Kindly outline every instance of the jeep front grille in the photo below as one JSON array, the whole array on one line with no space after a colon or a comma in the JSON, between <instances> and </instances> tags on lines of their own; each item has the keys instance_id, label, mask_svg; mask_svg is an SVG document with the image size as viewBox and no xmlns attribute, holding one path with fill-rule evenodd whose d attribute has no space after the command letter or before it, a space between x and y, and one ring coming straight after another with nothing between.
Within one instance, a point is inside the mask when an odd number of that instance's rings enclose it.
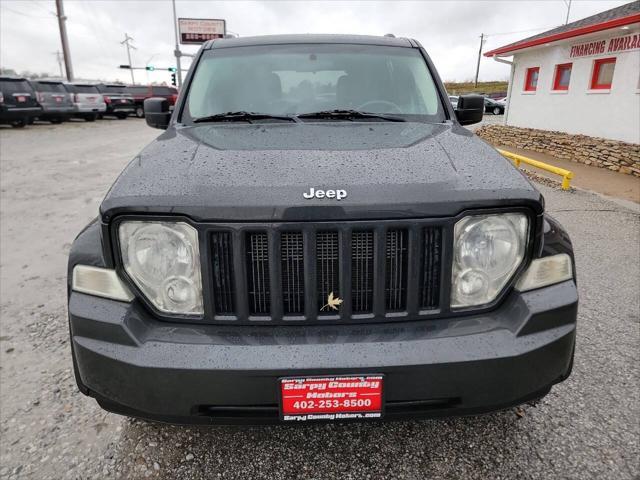
<instances>
[{"instance_id":1,"label":"jeep front grille","mask_svg":"<svg viewBox=\"0 0 640 480\"><path fill-rule=\"evenodd\" d=\"M214 227L209 237L210 267L202 272L211 271L211 303L215 319L242 323L269 322L283 323L300 322L306 323L341 322L399 319L408 316L427 315L440 309L442 276L442 226L416 223L393 225L368 224L362 225L346 223L328 227L324 224L287 224L260 227L250 226L217 231ZM328 299L331 294L343 302L331 306Z\"/></svg>"}]
</instances>

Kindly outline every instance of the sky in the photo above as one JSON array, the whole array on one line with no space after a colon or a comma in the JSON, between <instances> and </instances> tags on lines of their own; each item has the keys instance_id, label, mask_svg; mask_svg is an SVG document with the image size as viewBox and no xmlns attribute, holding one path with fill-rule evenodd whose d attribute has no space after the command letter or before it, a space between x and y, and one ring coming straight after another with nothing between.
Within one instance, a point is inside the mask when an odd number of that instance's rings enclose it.
<instances>
[{"instance_id":1,"label":"sky","mask_svg":"<svg viewBox=\"0 0 640 480\"><path fill-rule=\"evenodd\" d=\"M383 35L388 33L417 39L425 47L444 81L466 81L474 78L481 33L487 35L484 52L564 24L567 11L567 0L437 1L305 1L301 0L237 1L176 0L177 17L225 18L228 31L243 36L289 33L341 33ZM126 33L133 38L132 64L136 66L154 65L157 69L175 66L172 6L170 0L64 0L71 57L76 78L130 82L130 73L117 67L128 62L125 47L120 44ZM0 66L20 72L25 71L58 75L60 71L56 53L61 47L54 0L0 0ZM574 21L629 2L623 1L572 0L569 21ZM508 80L509 66L483 56L480 69L480 80ZM170 73L166 71L135 71L135 83L168 82ZM198 46L182 46L185 53L196 53Z\"/></svg>"}]
</instances>

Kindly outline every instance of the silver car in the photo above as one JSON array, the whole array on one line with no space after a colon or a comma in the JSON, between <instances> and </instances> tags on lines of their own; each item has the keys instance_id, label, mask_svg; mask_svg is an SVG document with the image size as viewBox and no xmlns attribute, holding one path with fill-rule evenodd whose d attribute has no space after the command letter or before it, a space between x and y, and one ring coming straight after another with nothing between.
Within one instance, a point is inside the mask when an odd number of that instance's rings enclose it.
<instances>
[{"instance_id":1,"label":"silver car","mask_svg":"<svg viewBox=\"0 0 640 480\"><path fill-rule=\"evenodd\" d=\"M74 118L82 118L88 121L95 121L98 116L106 111L106 104L103 96L98 90L96 86L91 84L65 84L65 88L71 95L74 106Z\"/></svg>"}]
</instances>

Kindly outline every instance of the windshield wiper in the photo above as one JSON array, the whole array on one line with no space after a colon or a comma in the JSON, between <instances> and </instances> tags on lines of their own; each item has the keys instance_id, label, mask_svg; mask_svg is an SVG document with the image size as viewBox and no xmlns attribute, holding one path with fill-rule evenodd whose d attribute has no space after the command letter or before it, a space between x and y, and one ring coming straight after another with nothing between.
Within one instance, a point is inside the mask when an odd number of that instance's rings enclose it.
<instances>
[{"instance_id":1,"label":"windshield wiper","mask_svg":"<svg viewBox=\"0 0 640 480\"><path fill-rule=\"evenodd\" d=\"M228 112L200 117L193 119L193 123L216 122L224 122L245 121L252 124L252 120L257 120L274 119L278 120L291 121L295 122L294 118L290 116L280 115L273 115L265 113L261 113L244 111L238 111L234 112Z\"/></svg>"},{"instance_id":2,"label":"windshield wiper","mask_svg":"<svg viewBox=\"0 0 640 480\"><path fill-rule=\"evenodd\" d=\"M330 110L306 113L297 115L298 118L303 119L335 119L342 120L363 119L368 118L394 122L406 122L405 118L389 115L366 112L350 109L333 109L335 110Z\"/></svg>"}]
</instances>

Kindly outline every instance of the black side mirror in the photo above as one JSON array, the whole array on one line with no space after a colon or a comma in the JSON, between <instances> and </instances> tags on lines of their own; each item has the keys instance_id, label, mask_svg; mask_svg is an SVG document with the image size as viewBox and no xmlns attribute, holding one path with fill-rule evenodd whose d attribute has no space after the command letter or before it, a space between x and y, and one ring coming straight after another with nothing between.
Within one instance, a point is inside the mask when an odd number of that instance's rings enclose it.
<instances>
[{"instance_id":1,"label":"black side mirror","mask_svg":"<svg viewBox=\"0 0 640 480\"><path fill-rule=\"evenodd\" d=\"M167 129L171 118L171 112L169 107L169 103L167 99L158 97L159 98L149 98L144 100L144 110L146 122L150 127L161 129Z\"/></svg>"},{"instance_id":2,"label":"black side mirror","mask_svg":"<svg viewBox=\"0 0 640 480\"><path fill-rule=\"evenodd\" d=\"M468 125L477 123L482 121L483 115L485 108L484 97L480 95L463 95L458 98L457 106L455 110L456 116L461 125Z\"/></svg>"}]
</instances>

